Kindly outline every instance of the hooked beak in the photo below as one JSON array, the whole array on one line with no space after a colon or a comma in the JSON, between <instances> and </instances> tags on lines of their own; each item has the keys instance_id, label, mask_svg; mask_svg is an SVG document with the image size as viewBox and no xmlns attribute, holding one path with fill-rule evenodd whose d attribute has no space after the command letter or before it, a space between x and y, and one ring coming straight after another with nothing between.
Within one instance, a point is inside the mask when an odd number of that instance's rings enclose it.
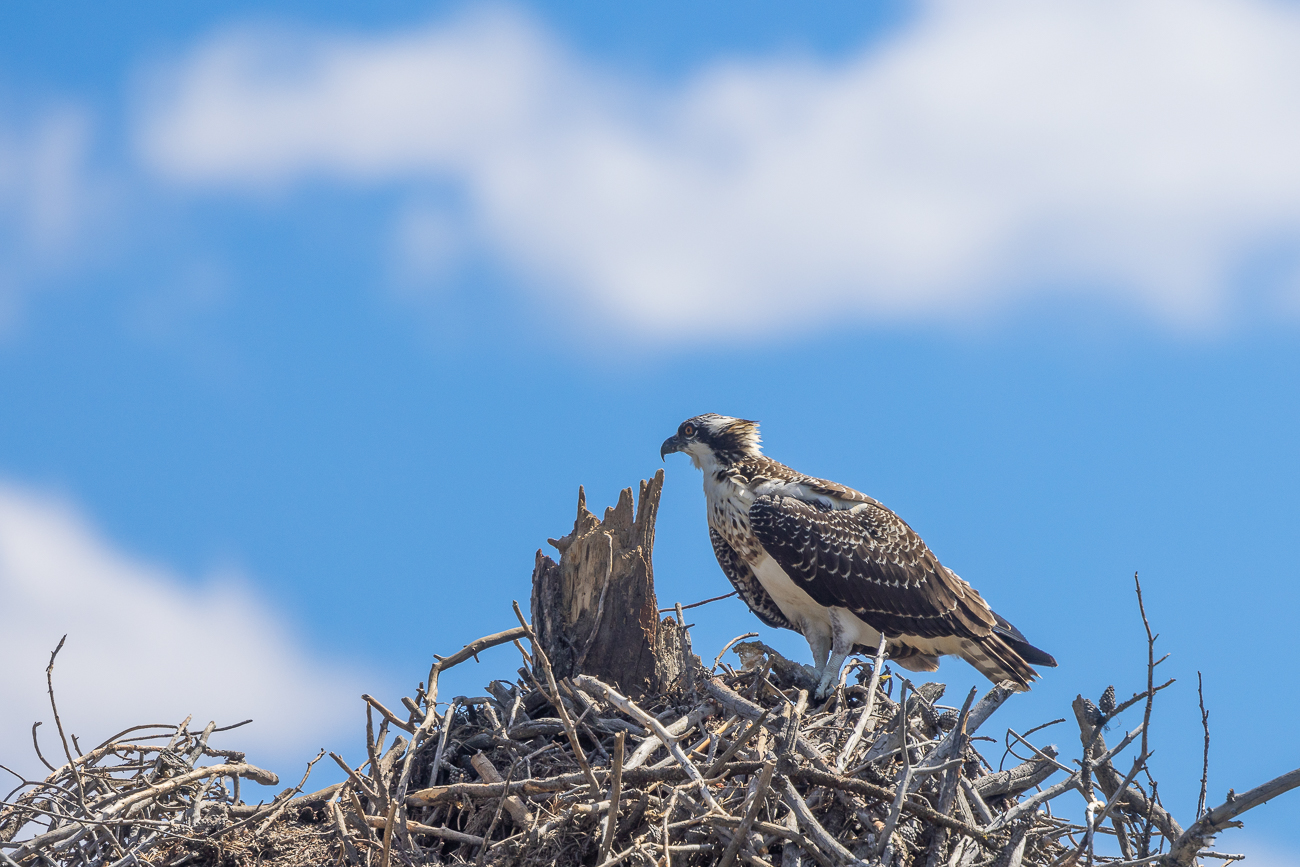
<instances>
[{"instance_id":1,"label":"hooked beak","mask_svg":"<svg viewBox=\"0 0 1300 867\"><path fill-rule=\"evenodd\" d=\"M661 447L661 460L665 459L667 454L681 451L681 442L678 436L674 435L664 441Z\"/></svg>"}]
</instances>

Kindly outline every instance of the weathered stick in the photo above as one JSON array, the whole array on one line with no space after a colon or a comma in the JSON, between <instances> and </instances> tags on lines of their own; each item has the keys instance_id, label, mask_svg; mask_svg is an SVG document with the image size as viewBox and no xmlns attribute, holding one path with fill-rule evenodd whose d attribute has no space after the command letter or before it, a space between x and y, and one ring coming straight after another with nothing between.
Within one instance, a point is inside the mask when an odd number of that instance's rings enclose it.
<instances>
[{"instance_id":1,"label":"weathered stick","mask_svg":"<svg viewBox=\"0 0 1300 867\"><path fill-rule=\"evenodd\" d=\"M758 781L742 819L717 866L718 867L731 867L754 824L762 807L771 783L776 764L772 761L766 761L760 773Z\"/></svg>"},{"instance_id":2,"label":"weathered stick","mask_svg":"<svg viewBox=\"0 0 1300 867\"><path fill-rule=\"evenodd\" d=\"M728 812L717 802L700 772L681 748L677 738L670 734L660 722L612 687L589 675L578 675L574 681L589 691L600 692L604 698L654 732L698 787L702 797L713 811L725 814Z\"/></svg>"},{"instance_id":3,"label":"weathered stick","mask_svg":"<svg viewBox=\"0 0 1300 867\"><path fill-rule=\"evenodd\" d=\"M449 828L426 825L418 822L407 820L406 826L410 832L417 834L431 836L455 842L481 846L485 843L484 838L457 831ZM368 815L364 817L365 822L372 827L387 830L389 823L386 817Z\"/></svg>"},{"instance_id":4,"label":"weathered stick","mask_svg":"<svg viewBox=\"0 0 1300 867\"><path fill-rule=\"evenodd\" d=\"M526 627L522 626L481 638L464 646L461 650L447 658L436 658L429 671L428 686L425 698L425 717L413 733L403 764L397 789L397 801L402 801L406 795L414 759L424 747L429 733L437 719L437 704L438 680L440 673L468 659L476 656L479 652L504 643L515 641L527 633Z\"/></svg>"},{"instance_id":5,"label":"weathered stick","mask_svg":"<svg viewBox=\"0 0 1300 867\"><path fill-rule=\"evenodd\" d=\"M852 863L856 861L853 855L820 824L805 801L787 778L782 783L783 799L797 817L800 826L817 847L846 863Z\"/></svg>"},{"instance_id":6,"label":"weathered stick","mask_svg":"<svg viewBox=\"0 0 1300 867\"><path fill-rule=\"evenodd\" d=\"M836 772L843 773L864 732L874 727L872 718L887 641L882 632L873 664L873 669L868 688L866 703L851 735L837 759L835 767Z\"/></svg>"},{"instance_id":7,"label":"weathered stick","mask_svg":"<svg viewBox=\"0 0 1300 867\"><path fill-rule=\"evenodd\" d=\"M746 745L765 723L770 712L765 709L757 719L750 721L749 725L716 760L705 773L706 778L715 777L726 764L730 762L741 749Z\"/></svg>"},{"instance_id":8,"label":"weathered stick","mask_svg":"<svg viewBox=\"0 0 1300 867\"><path fill-rule=\"evenodd\" d=\"M528 829L533 824L533 816L517 795L509 795L504 797L505 808L509 813L516 826L522 829ZM470 759L471 764L481 778L490 783L501 783L505 782L491 762L483 753L479 752Z\"/></svg>"},{"instance_id":9,"label":"weathered stick","mask_svg":"<svg viewBox=\"0 0 1300 867\"><path fill-rule=\"evenodd\" d=\"M704 680L703 685L706 692L725 709L748 720L755 720L764 714L765 709L739 695L724 684L720 679L713 677ZM819 749L808 741L802 734L796 734L795 747L802 756L811 760L819 770L830 773L831 767ZM769 719L767 723L769 729L778 724L777 720Z\"/></svg>"},{"instance_id":10,"label":"weathered stick","mask_svg":"<svg viewBox=\"0 0 1300 867\"><path fill-rule=\"evenodd\" d=\"M608 860L618 823L618 815L621 796L625 742L625 732L619 731L615 737L610 789L610 807L606 817L604 830L597 860L598 864Z\"/></svg>"},{"instance_id":11,"label":"weathered stick","mask_svg":"<svg viewBox=\"0 0 1300 867\"><path fill-rule=\"evenodd\" d=\"M1230 827L1236 827L1241 824L1234 821L1236 817L1300 785L1300 768L1273 779L1240 795L1232 796L1222 804L1208 811L1174 842L1164 864L1189 867L1204 847L1209 846L1215 834Z\"/></svg>"},{"instance_id":12,"label":"weathered stick","mask_svg":"<svg viewBox=\"0 0 1300 867\"><path fill-rule=\"evenodd\" d=\"M392 724L400 728L409 733L414 733L415 729L410 723L399 718L375 698L367 694L362 694L361 698L377 711Z\"/></svg>"},{"instance_id":13,"label":"weathered stick","mask_svg":"<svg viewBox=\"0 0 1300 867\"><path fill-rule=\"evenodd\" d=\"M577 732L560 695L557 683L545 652L528 625L517 602L512 602L514 611L524 633L529 639L535 661L541 666L550 690L548 697L552 702L564 727L575 757L583 771L593 796L600 796L600 787L593 773L589 762L578 738Z\"/></svg>"}]
</instances>

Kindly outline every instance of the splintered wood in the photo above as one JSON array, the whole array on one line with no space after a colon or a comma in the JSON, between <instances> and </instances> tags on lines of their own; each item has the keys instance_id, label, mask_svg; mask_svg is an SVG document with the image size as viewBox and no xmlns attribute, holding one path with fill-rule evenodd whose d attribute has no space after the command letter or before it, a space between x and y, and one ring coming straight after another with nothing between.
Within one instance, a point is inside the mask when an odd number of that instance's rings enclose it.
<instances>
[{"instance_id":1,"label":"splintered wood","mask_svg":"<svg viewBox=\"0 0 1300 867\"><path fill-rule=\"evenodd\" d=\"M691 657L690 643L679 620L659 620L652 565L655 524L665 475L661 469L652 479L641 481L634 506L632 488L623 489L616 505L599 518L587 509L585 491L580 487L573 530L563 538L547 540L561 556L558 564L540 549L537 553L532 582L531 615L536 634L558 678L584 673L606 680L634 699L667 691L680 681Z\"/></svg>"}]
</instances>

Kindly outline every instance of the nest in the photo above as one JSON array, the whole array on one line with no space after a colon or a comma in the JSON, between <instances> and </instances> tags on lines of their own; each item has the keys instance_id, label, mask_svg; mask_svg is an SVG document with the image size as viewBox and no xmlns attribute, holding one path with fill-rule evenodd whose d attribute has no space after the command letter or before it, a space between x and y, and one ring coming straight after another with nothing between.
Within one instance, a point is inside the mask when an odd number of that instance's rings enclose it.
<instances>
[{"instance_id":1,"label":"nest","mask_svg":"<svg viewBox=\"0 0 1300 867\"><path fill-rule=\"evenodd\" d=\"M430 865L691 867L695 865L945 867L1193 865L1199 857L1241 858L1207 851L1215 836L1247 810L1300 784L1299 769L1205 810L1208 722L1199 813L1186 830L1163 808L1148 766L1148 732L1157 686L1154 636L1137 595L1147 638L1146 688L1120 703L1111 687L1095 703L1079 696L1072 708L1080 745L1079 759L1062 761L1056 749L1029 740L1043 727L1002 735L1013 766L995 769L977 749L993 714L1014 692L1004 685L945 706L943 683L914 684L887 664L883 640L874 658L852 660L827 699L815 699L810 671L744 635L726 645L707 670L694 654L680 604L675 616L659 620L649 560L661 475L643 484L635 511L630 488L602 520L587 512L581 492L574 532L555 542L561 562L537 554L531 624L515 606L519 626L482 638L433 663L427 679L397 713L367 694L366 762L355 768L331 752L345 780L304 795L317 755L299 782L267 803L249 805L241 798L241 779L278 786L277 776L246 762L242 752L214 748L209 739L238 727L139 726L86 751L63 733L53 686L54 650L46 676L64 761L43 780L22 780L0 806L0 866L63 867L318 865ZM483 696L438 700L439 675L491 648L513 644L522 659L516 680L489 682ZM1102 734L1119 713L1141 706L1143 722L1110 747ZM1136 754L1126 772L1114 764L1126 750ZM734 646L736 666L722 662Z\"/></svg>"},{"instance_id":2,"label":"nest","mask_svg":"<svg viewBox=\"0 0 1300 867\"><path fill-rule=\"evenodd\" d=\"M1131 705L1150 702L1163 683L1117 704L1110 689L1098 705L1080 698L1074 705L1085 759L1067 767L1052 749L1007 732L1025 760L998 771L974 747L992 714L1014 693L999 685L977 699L974 689L960 707L942 705L943 683L913 684L879 657L847 665L839 686L826 701L810 700L808 672L759 642L733 642L740 666L693 667L674 690L635 701L589 674L556 679L528 624L480 640L434 664L429 681L399 716L368 695L367 762L355 769L331 753L348 778L323 790L302 794L316 757L300 783L264 805L241 801L240 779L278 785L275 775L247 763L243 753L212 747L210 737L233 729L143 726L120 733L87 752L67 748L68 761L42 781L24 782L0 810L0 861L7 865L418 865L473 863L480 865L787 865L1067 865L1079 861L1190 864L1203 847L1213 810L1185 832L1159 804L1154 783L1135 782L1144 754L1121 776L1111 760L1141 737L1142 725L1108 749L1101 733L1107 723ZM484 695L437 702L438 674L490 647L515 643L524 662L514 682L493 681ZM1082 822L1052 813L1053 800L1074 791L1085 795ZM1103 834L1124 854L1109 859L1094 854Z\"/></svg>"}]
</instances>

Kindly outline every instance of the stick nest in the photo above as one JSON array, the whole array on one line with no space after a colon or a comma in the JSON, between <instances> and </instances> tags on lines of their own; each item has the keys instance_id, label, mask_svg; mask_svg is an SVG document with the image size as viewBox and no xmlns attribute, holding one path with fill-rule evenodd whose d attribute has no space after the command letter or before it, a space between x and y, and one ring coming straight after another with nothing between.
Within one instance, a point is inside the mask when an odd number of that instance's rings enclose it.
<instances>
[{"instance_id":1,"label":"stick nest","mask_svg":"<svg viewBox=\"0 0 1300 867\"><path fill-rule=\"evenodd\" d=\"M275 775L247 763L243 753L209 746L217 726L140 726L85 752L65 744L66 762L41 781L23 781L0 806L0 864L8 865L374 865L678 865L822 867L854 863L923 867L1137 863L1190 864L1211 837L1211 809L1186 833L1164 810L1146 767L1146 737L1131 771L1120 773L1111 761L1146 729L1156 687L1149 662L1147 690L1120 704L1109 689L1097 705L1080 697L1074 704L1083 758L1068 765L1057 761L1057 750L1006 732L1005 768L996 768L975 748L988 719L1012 693L1003 687L944 706L942 683L913 684L877 657L850 663L829 700L810 700L808 671L757 642L737 644L739 666L693 667L670 692L633 699L588 675L557 679L525 624L435 661L428 680L397 714L366 695L368 760L356 769L330 754L348 775L343 782L303 795L316 756L300 783L267 803L250 806L241 800L240 779L278 785ZM485 649L512 641L524 659L515 682L492 681L483 696L437 701L438 674ZM1118 713L1143 701L1148 709L1143 724L1108 749L1101 732ZM1082 817L1055 815L1053 800L1069 793L1082 794Z\"/></svg>"}]
</instances>

